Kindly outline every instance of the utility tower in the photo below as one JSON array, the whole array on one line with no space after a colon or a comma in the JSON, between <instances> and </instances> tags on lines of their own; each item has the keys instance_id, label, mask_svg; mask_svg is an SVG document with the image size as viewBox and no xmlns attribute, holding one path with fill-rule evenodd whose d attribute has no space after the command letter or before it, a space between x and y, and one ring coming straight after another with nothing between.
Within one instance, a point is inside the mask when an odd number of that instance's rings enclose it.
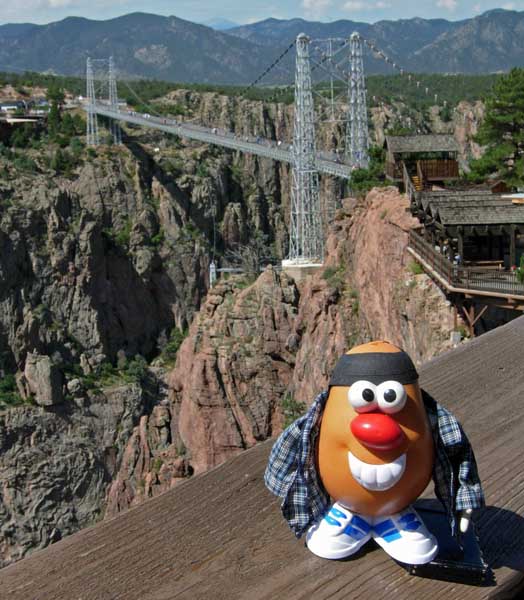
<instances>
[{"instance_id":1,"label":"utility tower","mask_svg":"<svg viewBox=\"0 0 524 600\"><path fill-rule=\"evenodd\" d=\"M289 259L283 262L284 267L295 266L322 265L324 249L319 192L319 179L315 164L316 146L315 139L314 112L309 55L309 38L304 34L300 34L296 41L296 64L293 149Z\"/></svg>"},{"instance_id":2,"label":"utility tower","mask_svg":"<svg viewBox=\"0 0 524 600\"><path fill-rule=\"evenodd\" d=\"M358 168L367 168L369 164L369 139L367 115L366 92L363 62L363 42L359 33L355 32L350 36L350 74L348 94L349 108L348 122L346 133L346 155L351 164Z\"/></svg>"},{"instance_id":3,"label":"utility tower","mask_svg":"<svg viewBox=\"0 0 524 600\"><path fill-rule=\"evenodd\" d=\"M87 130L86 134L88 146L97 146L99 142L97 115L94 111L94 106L96 102L93 67L91 59L87 57L86 70L86 93L88 106L87 107Z\"/></svg>"},{"instance_id":4,"label":"utility tower","mask_svg":"<svg viewBox=\"0 0 524 600\"><path fill-rule=\"evenodd\" d=\"M116 72L112 55L109 59L108 75L109 101L110 109L115 112L119 113L118 97L116 79ZM121 129L117 120L112 118L111 123L111 132L113 136L113 140L115 144L121 144Z\"/></svg>"}]
</instances>

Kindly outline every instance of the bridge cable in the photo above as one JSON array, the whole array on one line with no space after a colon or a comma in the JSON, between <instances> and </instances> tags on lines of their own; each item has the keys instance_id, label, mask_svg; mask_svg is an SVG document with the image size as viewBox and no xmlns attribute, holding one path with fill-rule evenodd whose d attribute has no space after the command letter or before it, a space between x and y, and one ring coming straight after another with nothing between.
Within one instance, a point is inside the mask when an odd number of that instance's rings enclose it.
<instances>
[{"instance_id":1,"label":"bridge cable","mask_svg":"<svg viewBox=\"0 0 524 600\"><path fill-rule=\"evenodd\" d=\"M372 42L361 36L364 42L372 52L376 54L381 59L388 64L392 66L393 69L397 70L400 75L403 76L406 74L406 70L389 57ZM419 79L415 79L415 81L417 88L421 87L422 83ZM412 73L407 73L408 81L411 82L413 77ZM438 107L438 95L436 92L434 95L435 103ZM425 87L426 96L428 96L430 91L429 87ZM445 99L442 106L447 107L447 101Z\"/></svg>"},{"instance_id":2,"label":"bridge cable","mask_svg":"<svg viewBox=\"0 0 524 600\"><path fill-rule=\"evenodd\" d=\"M159 113L147 102L140 97L133 89L128 83L126 80L119 80L119 82L123 83L131 92L140 103L144 106L149 109L152 114L157 117L162 118L166 116Z\"/></svg>"},{"instance_id":3,"label":"bridge cable","mask_svg":"<svg viewBox=\"0 0 524 600\"><path fill-rule=\"evenodd\" d=\"M296 41L294 40L280 55L277 59L275 59L271 65L258 77L248 86L241 91L240 93L241 97L258 84L278 63L280 63L283 59L295 45Z\"/></svg>"}]
</instances>

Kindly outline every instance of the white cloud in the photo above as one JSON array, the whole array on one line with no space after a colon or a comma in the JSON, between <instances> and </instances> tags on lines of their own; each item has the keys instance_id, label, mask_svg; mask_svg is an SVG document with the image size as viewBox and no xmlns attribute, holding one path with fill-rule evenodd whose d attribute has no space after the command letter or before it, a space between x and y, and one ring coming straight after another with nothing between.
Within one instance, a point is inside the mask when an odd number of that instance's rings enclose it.
<instances>
[{"instance_id":1,"label":"white cloud","mask_svg":"<svg viewBox=\"0 0 524 600\"><path fill-rule=\"evenodd\" d=\"M372 10L381 9L391 8L391 4L384 0L373 1L363 0L349 0L343 4L342 9L351 12L360 12Z\"/></svg>"},{"instance_id":2,"label":"white cloud","mask_svg":"<svg viewBox=\"0 0 524 600\"><path fill-rule=\"evenodd\" d=\"M437 7L446 9L447 10L453 13L456 9L458 4L457 0L438 0L437 3Z\"/></svg>"},{"instance_id":3,"label":"white cloud","mask_svg":"<svg viewBox=\"0 0 524 600\"><path fill-rule=\"evenodd\" d=\"M305 12L306 17L311 18L318 18L324 15L327 9L329 9L332 5L332 0L302 0L302 5Z\"/></svg>"},{"instance_id":4,"label":"white cloud","mask_svg":"<svg viewBox=\"0 0 524 600\"><path fill-rule=\"evenodd\" d=\"M503 9L510 10L515 10L516 8L516 4L512 2L508 2L510 3L503 4L502 7Z\"/></svg>"},{"instance_id":5,"label":"white cloud","mask_svg":"<svg viewBox=\"0 0 524 600\"><path fill-rule=\"evenodd\" d=\"M479 4L475 4L473 7L474 12L476 13L480 13L482 10L482 6Z\"/></svg>"},{"instance_id":6,"label":"white cloud","mask_svg":"<svg viewBox=\"0 0 524 600\"><path fill-rule=\"evenodd\" d=\"M43 8L60 8L82 4L81 0L47 0L40 3Z\"/></svg>"}]
</instances>

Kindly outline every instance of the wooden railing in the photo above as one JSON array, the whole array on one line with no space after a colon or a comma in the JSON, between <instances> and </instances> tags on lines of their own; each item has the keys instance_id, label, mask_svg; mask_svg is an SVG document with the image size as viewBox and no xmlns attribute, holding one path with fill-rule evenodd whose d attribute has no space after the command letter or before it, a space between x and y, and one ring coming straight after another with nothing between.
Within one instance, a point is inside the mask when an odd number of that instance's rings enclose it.
<instances>
[{"instance_id":1,"label":"wooden railing","mask_svg":"<svg viewBox=\"0 0 524 600\"><path fill-rule=\"evenodd\" d=\"M458 161L451 159L426 159L417 161L417 168L420 168L425 180L437 179L438 180L457 178L459 175Z\"/></svg>"},{"instance_id":2,"label":"wooden railing","mask_svg":"<svg viewBox=\"0 0 524 600\"><path fill-rule=\"evenodd\" d=\"M417 230L411 230L409 234L409 247L450 287L474 291L491 292L513 296L524 297L524 284L519 282L515 273L511 271L466 267L454 264L445 256L439 252L430 244L424 240Z\"/></svg>"},{"instance_id":3,"label":"wooden railing","mask_svg":"<svg viewBox=\"0 0 524 600\"><path fill-rule=\"evenodd\" d=\"M413 184L411 177L408 172L406 166L404 162L402 162L402 170L403 178L405 193L407 194L411 204L415 204L417 192Z\"/></svg>"},{"instance_id":4,"label":"wooden railing","mask_svg":"<svg viewBox=\"0 0 524 600\"><path fill-rule=\"evenodd\" d=\"M417 173L422 173L422 180L442 180L456 178L460 175L457 161L450 159L422 159L417 162ZM385 170L387 176L395 180L401 180L402 176L403 162L395 162L386 161Z\"/></svg>"},{"instance_id":5,"label":"wooden railing","mask_svg":"<svg viewBox=\"0 0 524 600\"><path fill-rule=\"evenodd\" d=\"M422 187L423 190L425 186L426 176L423 170L422 161L417 161L417 175L420 181L420 183Z\"/></svg>"}]
</instances>

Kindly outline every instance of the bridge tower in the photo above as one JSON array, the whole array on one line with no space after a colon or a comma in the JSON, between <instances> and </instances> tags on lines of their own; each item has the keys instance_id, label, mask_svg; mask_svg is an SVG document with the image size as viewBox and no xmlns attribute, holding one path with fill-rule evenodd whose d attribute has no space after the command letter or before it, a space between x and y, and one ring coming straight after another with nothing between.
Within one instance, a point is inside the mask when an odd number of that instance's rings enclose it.
<instances>
[{"instance_id":1,"label":"bridge tower","mask_svg":"<svg viewBox=\"0 0 524 600\"><path fill-rule=\"evenodd\" d=\"M289 259L282 262L284 267L321 265L323 261L324 246L319 191L319 179L315 164L316 151L314 117L314 111L309 54L309 38L304 34L300 34L296 41L296 62L292 179Z\"/></svg>"},{"instance_id":2,"label":"bridge tower","mask_svg":"<svg viewBox=\"0 0 524 600\"><path fill-rule=\"evenodd\" d=\"M87 143L88 146L97 146L99 143L97 115L93 109L96 102L93 68L91 58L87 58L86 69L86 85L87 107L87 129L86 133Z\"/></svg>"},{"instance_id":3,"label":"bridge tower","mask_svg":"<svg viewBox=\"0 0 524 600\"><path fill-rule=\"evenodd\" d=\"M348 95L349 110L346 134L346 156L351 164L358 168L367 168L369 164L369 138L367 114L366 93L363 59L363 39L357 31L350 36L350 73Z\"/></svg>"},{"instance_id":4,"label":"bridge tower","mask_svg":"<svg viewBox=\"0 0 524 600\"><path fill-rule=\"evenodd\" d=\"M118 113L119 111L118 97L116 79L116 72L114 64L113 56L110 56L109 61L108 71L109 105L111 110ZM117 119L112 119L110 125L114 143L117 144L121 144L121 129Z\"/></svg>"}]
</instances>

